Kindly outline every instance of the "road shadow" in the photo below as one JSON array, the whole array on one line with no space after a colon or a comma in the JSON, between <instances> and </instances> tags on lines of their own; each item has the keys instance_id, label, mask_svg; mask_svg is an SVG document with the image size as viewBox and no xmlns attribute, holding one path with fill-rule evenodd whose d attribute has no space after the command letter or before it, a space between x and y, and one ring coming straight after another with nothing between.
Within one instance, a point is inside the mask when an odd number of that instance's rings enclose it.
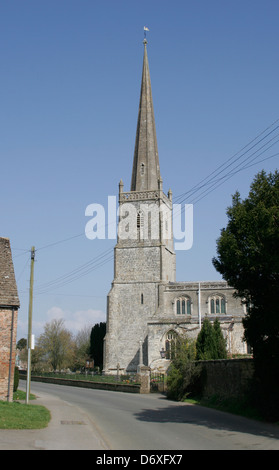
<instances>
[{"instance_id":1,"label":"road shadow","mask_svg":"<svg viewBox=\"0 0 279 470\"><path fill-rule=\"evenodd\" d=\"M264 423L228 413L192 404L172 402L160 396L161 402L159 407L150 409L144 409L134 414L137 420L148 422L165 423L169 423L192 424L196 426L201 426L220 431L240 432L279 440L279 426L274 424Z\"/></svg>"}]
</instances>

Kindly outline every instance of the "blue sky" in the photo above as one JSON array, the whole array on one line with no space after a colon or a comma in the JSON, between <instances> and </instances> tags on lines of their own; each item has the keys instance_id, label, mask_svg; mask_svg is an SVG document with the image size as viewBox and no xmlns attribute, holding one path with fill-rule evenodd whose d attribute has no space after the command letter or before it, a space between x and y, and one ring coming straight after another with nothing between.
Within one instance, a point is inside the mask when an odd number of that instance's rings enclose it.
<instances>
[{"instance_id":1,"label":"blue sky","mask_svg":"<svg viewBox=\"0 0 279 470\"><path fill-rule=\"evenodd\" d=\"M1 87L0 92L0 149L1 165L0 206L1 236L10 237L21 303L19 314L18 339L27 335L29 274L30 263L28 251L34 244L36 251L33 322L34 333L39 336L45 323L54 318L63 317L68 328L75 333L84 326L105 320L106 297L113 279L113 262L111 255L115 240L88 240L84 233L86 223L85 208L92 203L107 204L108 196L117 195L119 180L123 179L124 189L129 190L137 119L143 52L143 26L148 26L148 54L150 67L161 173L165 192L172 189L174 199L190 190L263 132L262 144L274 137L272 149L265 148L252 163L250 146L238 154L239 171L219 186L216 182L210 193L194 193L199 201L195 202L190 192L182 203L194 203L194 242L191 250L177 252L177 280L183 281L220 279L211 262L221 228L226 225L226 210L236 189L245 198L255 174L260 170L273 171L278 167L278 156L272 157L279 149L275 139L279 95L278 28L279 4L277 0L180 0L119 1L71 0L1 0L0 5ZM243 164L254 163L266 159L244 170ZM260 148L259 140L254 140L254 151ZM76 273L73 283L71 277L65 278L71 271Z\"/></svg>"}]
</instances>

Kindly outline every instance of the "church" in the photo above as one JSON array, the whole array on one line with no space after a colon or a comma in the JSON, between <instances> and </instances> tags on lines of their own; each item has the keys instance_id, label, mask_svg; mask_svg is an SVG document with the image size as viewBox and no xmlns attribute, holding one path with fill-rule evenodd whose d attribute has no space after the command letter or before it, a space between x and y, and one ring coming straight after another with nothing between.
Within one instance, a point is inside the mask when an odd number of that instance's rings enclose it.
<instances>
[{"instance_id":1,"label":"church","mask_svg":"<svg viewBox=\"0 0 279 470\"><path fill-rule=\"evenodd\" d=\"M196 338L206 317L213 321L218 317L229 354L247 354L247 346L243 339L243 330L242 319L245 314L245 306L233 296L235 290L222 281L176 282L176 254L174 250L172 192L164 193L160 170L147 48L147 42L144 38L144 51L140 99L130 191L125 191L122 179L119 184L119 214L117 243L114 249L114 277L107 301L107 329L104 341L104 374L127 373L137 372L139 366L149 366L152 371L165 371L169 365L176 338L181 337Z\"/></svg>"}]
</instances>

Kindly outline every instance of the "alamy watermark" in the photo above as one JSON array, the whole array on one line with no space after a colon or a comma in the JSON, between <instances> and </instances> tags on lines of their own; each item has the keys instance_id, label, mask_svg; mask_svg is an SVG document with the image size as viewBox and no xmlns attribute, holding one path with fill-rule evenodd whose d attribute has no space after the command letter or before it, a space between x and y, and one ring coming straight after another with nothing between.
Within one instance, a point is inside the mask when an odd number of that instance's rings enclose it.
<instances>
[{"instance_id":1,"label":"alamy watermark","mask_svg":"<svg viewBox=\"0 0 279 470\"><path fill-rule=\"evenodd\" d=\"M175 250L190 250L193 244L193 204L173 204L173 212L164 204L160 206L154 203L146 203L126 202L117 206L117 201L116 196L108 196L107 207L97 203L90 204L86 207L85 216L90 218L85 227L85 235L89 240L100 239L137 240L171 240L173 233L174 247Z\"/></svg>"}]
</instances>

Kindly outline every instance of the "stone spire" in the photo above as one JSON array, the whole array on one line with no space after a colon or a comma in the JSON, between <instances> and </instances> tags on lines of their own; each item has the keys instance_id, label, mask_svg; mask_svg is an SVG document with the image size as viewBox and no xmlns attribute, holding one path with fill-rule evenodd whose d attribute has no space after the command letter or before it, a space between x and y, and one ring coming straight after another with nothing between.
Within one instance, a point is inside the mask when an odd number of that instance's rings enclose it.
<instances>
[{"instance_id":1,"label":"stone spire","mask_svg":"<svg viewBox=\"0 0 279 470\"><path fill-rule=\"evenodd\" d=\"M159 185L160 175L158 152L157 143L153 105L149 67L147 53L147 42L144 38L144 53L141 89L137 128L132 175L131 186L131 191L157 190Z\"/></svg>"}]
</instances>

